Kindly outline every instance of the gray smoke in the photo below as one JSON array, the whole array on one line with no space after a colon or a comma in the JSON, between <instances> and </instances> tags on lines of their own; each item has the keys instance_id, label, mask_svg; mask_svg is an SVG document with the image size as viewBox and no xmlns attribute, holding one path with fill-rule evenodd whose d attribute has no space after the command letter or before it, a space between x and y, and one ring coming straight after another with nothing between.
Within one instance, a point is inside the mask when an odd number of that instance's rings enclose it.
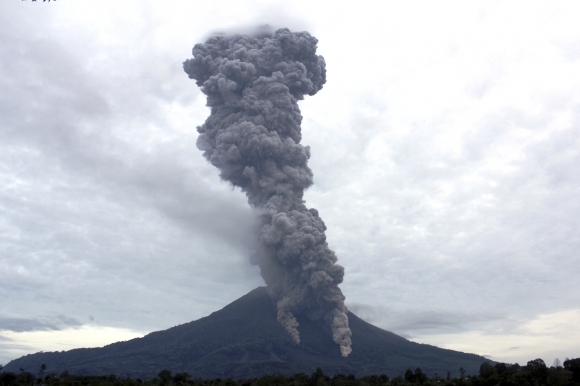
<instances>
[{"instance_id":1,"label":"gray smoke","mask_svg":"<svg viewBox=\"0 0 580 386\"><path fill-rule=\"evenodd\" d=\"M271 297L277 301L278 319L297 344L301 342L295 313L302 313L315 320L324 320L331 328L334 341L339 344L342 356L348 356L351 351L351 336L343 295L338 286L343 280L344 268L336 263L336 255L328 247L325 234L326 227L316 209L308 209L303 198L304 190L313 184L313 175L307 164L311 149L300 144L302 118L297 102L307 95L315 95L326 81L325 60L316 53L317 40L307 32L292 33L287 28L267 33L262 29L259 34L252 35L214 36L193 48L193 58L184 61L184 69L207 96L207 104L211 109L211 114L203 125L197 128L199 133L197 146L211 163L219 169L221 178L239 187L246 193L249 202L259 213L261 225L258 235L262 251L253 259L259 266Z\"/></svg>"}]
</instances>

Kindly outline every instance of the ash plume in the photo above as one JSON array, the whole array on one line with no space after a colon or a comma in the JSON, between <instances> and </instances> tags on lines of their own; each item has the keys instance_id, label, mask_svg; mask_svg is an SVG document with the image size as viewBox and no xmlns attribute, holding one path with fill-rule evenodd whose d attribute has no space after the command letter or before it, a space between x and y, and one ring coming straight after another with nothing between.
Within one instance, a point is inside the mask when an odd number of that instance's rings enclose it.
<instances>
[{"instance_id":1,"label":"ash plume","mask_svg":"<svg viewBox=\"0 0 580 386\"><path fill-rule=\"evenodd\" d=\"M259 266L270 296L277 302L277 318L296 343L300 343L299 324L294 314L302 313L315 320L324 320L332 331L333 339L340 347L341 354L346 357L351 351L351 335L342 292L338 286L343 280L344 268L336 264L337 258L326 242L325 226L316 209L308 209L303 198L304 190L313 184L313 174L307 164L310 154L310 147L300 145L302 117L297 102L307 95L315 95L327 81L324 57L316 55L317 40L307 32L292 33L287 29L280 29L274 32L251 35L213 36L203 44L196 44L193 49L193 58L183 62L184 70L206 95L211 112L205 123L197 128L199 134L197 145L207 160L219 169L221 178L243 189L251 206L258 211L261 227L258 233L261 249L254 260Z\"/></svg>"}]
</instances>

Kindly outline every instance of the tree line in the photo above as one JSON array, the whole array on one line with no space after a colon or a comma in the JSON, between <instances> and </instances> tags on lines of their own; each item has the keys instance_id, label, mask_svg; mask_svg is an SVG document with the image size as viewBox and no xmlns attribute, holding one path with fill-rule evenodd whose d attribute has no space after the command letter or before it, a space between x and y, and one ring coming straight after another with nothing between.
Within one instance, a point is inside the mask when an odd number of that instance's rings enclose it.
<instances>
[{"instance_id":1,"label":"tree line","mask_svg":"<svg viewBox=\"0 0 580 386\"><path fill-rule=\"evenodd\" d=\"M178 373L174 375L167 369L160 371L156 377L148 380L125 378L119 378L114 375L100 376L72 375L65 371L58 375L47 371L46 365L42 365L39 370L33 373L21 368L19 373L3 372L0 365L0 386L130 386L390 386L402 385L449 386L580 386L580 358L566 359L562 364L557 358L549 368L541 358L529 361L526 365L484 362L480 367L479 374L466 376L465 370L460 367L460 377L451 377L449 372L443 376L436 374L430 378L419 368L407 370L404 374L391 378L385 374L364 376L358 378L353 375L338 374L331 377L327 375L319 368L311 375L301 373L293 376L273 375L265 375L260 378L234 380L230 378L206 380L191 377L188 373Z\"/></svg>"}]
</instances>

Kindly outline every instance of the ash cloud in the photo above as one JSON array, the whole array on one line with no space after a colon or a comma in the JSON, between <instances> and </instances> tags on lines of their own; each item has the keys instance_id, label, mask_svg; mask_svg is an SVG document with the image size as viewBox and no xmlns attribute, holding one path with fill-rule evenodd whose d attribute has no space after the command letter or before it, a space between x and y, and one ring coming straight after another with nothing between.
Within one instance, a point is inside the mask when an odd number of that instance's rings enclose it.
<instances>
[{"instance_id":1,"label":"ash cloud","mask_svg":"<svg viewBox=\"0 0 580 386\"><path fill-rule=\"evenodd\" d=\"M317 40L307 32L292 32L284 28L268 34L266 28L253 35L216 35L193 48L193 58L184 62L184 70L206 95L211 112L205 123L197 128L199 134L197 145L207 160L219 169L221 178L242 189L246 194L249 204L258 211L261 224L258 233L261 249L252 260L259 265L270 295L277 303L278 319L296 343L300 343L299 324L294 314L303 313L314 319L323 320L330 326L334 340L339 346L343 356L348 356L351 351L351 336L343 295L338 286L343 280L344 268L336 263L338 258L328 247L325 234L326 227L317 210L306 208L303 193L313 182L313 174L307 164L310 154L309 147L301 145L301 115L297 102L307 95L315 95L326 83L326 70L324 58L316 54Z\"/></svg>"}]
</instances>

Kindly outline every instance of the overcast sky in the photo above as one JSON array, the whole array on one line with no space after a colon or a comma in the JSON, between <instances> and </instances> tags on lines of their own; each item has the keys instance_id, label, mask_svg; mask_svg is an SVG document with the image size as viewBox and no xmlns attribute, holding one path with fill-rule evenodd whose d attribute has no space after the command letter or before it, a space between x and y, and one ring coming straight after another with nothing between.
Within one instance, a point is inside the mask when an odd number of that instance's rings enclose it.
<instances>
[{"instance_id":1,"label":"overcast sky","mask_svg":"<svg viewBox=\"0 0 580 386\"><path fill-rule=\"evenodd\" d=\"M251 227L255 218L243 194L221 180L196 147L197 128L209 115L203 94L181 69L195 43L204 41L212 32L239 30L262 24L308 31L319 39L318 53L325 57L329 77L323 91L300 102L304 145L310 146L314 185L306 193L307 206L317 208L327 227L328 242L347 271L342 288L349 309L365 320L417 342L484 355L494 360L521 363L540 357L550 365L554 359L580 356L580 2L511 2L353 1L349 2L297 1L139 1L7 0L0 5L0 365L28 353L104 345L202 318L264 283L257 268L248 262L254 243Z\"/></svg>"}]
</instances>

